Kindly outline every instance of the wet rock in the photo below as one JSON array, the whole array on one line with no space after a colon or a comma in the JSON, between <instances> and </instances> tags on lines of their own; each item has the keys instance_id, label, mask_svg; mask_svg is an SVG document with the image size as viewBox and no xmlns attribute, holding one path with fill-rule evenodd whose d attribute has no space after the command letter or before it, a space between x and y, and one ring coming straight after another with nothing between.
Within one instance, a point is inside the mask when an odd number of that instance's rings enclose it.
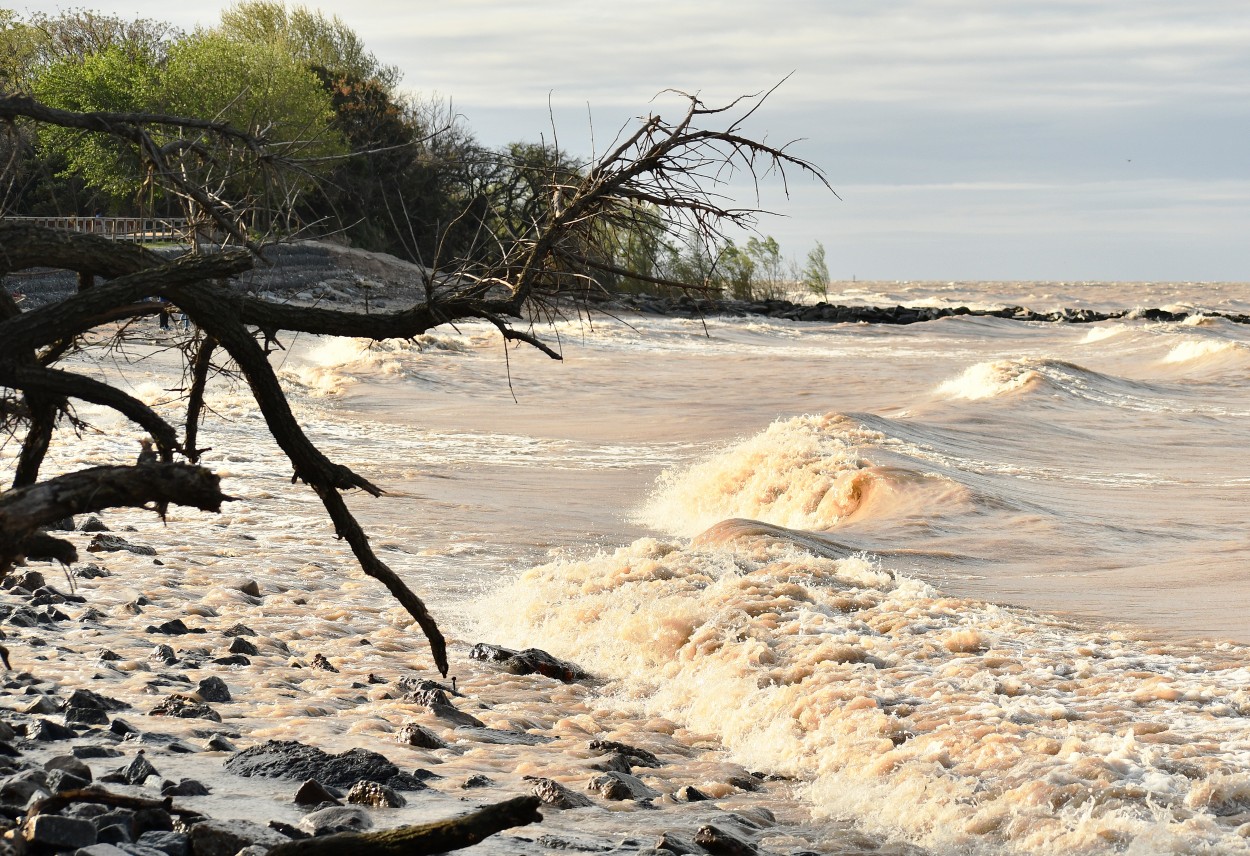
<instances>
[{"instance_id":1,"label":"wet rock","mask_svg":"<svg viewBox=\"0 0 1250 856\"><path fill-rule=\"evenodd\" d=\"M407 800L390 787L369 781L360 781L351 787L346 798L348 803L379 808L399 808L407 804Z\"/></svg>"},{"instance_id":2,"label":"wet rock","mask_svg":"<svg viewBox=\"0 0 1250 856\"><path fill-rule=\"evenodd\" d=\"M128 704L119 700L99 694L89 690L81 689L75 689L64 704L66 708L74 707L89 708L110 711L116 711L129 708Z\"/></svg>"},{"instance_id":3,"label":"wet rock","mask_svg":"<svg viewBox=\"0 0 1250 856\"><path fill-rule=\"evenodd\" d=\"M50 714L59 712L60 706L52 699L46 696L40 695L30 703L24 707L20 708L20 712L27 715Z\"/></svg>"},{"instance_id":4,"label":"wet rock","mask_svg":"<svg viewBox=\"0 0 1250 856\"><path fill-rule=\"evenodd\" d=\"M175 618L156 626L150 626L145 629L147 633L158 633L166 635L184 635L189 633L190 631L186 624L180 619Z\"/></svg>"},{"instance_id":5,"label":"wet rock","mask_svg":"<svg viewBox=\"0 0 1250 856\"><path fill-rule=\"evenodd\" d=\"M467 779L461 786L462 789L473 789L492 786L496 783L487 776L483 774L475 774Z\"/></svg>"},{"instance_id":6,"label":"wet rock","mask_svg":"<svg viewBox=\"0 0 1250 856\"><path fill-rule=\"evenodd\" d=\"M161 784L161 796L189 797L194 796L205 796L211 793L209 788L196 779L183 778L178 782L166 781Z\"/></svg>"},{"instance_id":7,"label":"wet rock","mask_svg":"<svg viewBox=\"0 0 1250 856\"><path fill-rule=\"evenodd\" d=\"M214 710L207 705L188 696L178 694L174 694L167 697L151 711L149 715L156 716L171 716L181 718L201 718L221 722L221 716Z\"/></svg>"},{"instance_id":8,"label":"wet rock","mask_svg":"<svg viewBox=\"0 0 1250 856\"><path fill-rule=\"evenodd\" d=\"M109 732L124 737L131 735L136 735L140 734L139 730L121 718L114 718L110 725Z\"/></svg>"},{"instance_id":9,"label":"wet rock","mask_svg":"<svg viewBox=\"0 0 1250 856\"><path fill-rule=\"evenodd\" d=\"M628 757L619 753L612 753L602 757L588 765L590 769L606 772L611 772L632 773L632 766Z\"/></svg>"},{"instance_id":10,"label":"wet rock","mask_svg":"<svg viewBox=\"0 0 1250 856\"><path fill-rule=\"evenodd\" d=\"M444 696L463 697L463 694L454 689L454 678L453 687L449 687L445 684L423 677L411 675L407 675L399 678L396 683L401 691L405 693L415 693L428 690L442 692ZM371 675L369 683L387 683L384 679Z\"/></svg>"},{"instance_id":11,"label":"wet rock","mask_svg":"<svg viewBox=\"0 0 1250 856\"><path fill-rule=\"evenodd\" d=\"M760 780L753 776L731 776L726 779L727 783L743 791L754 792L760 790L761 786Z\"/></svg>"},{"instance_id":12,"label":"wet rock","mask_svg":"<svg viewBox=\"0 0 1250 856\"><path fill-rule=\"evenodd\" d=\"M404 724L397 733L397 741L402 744L427 749L446 749L449 745L432 732L418 724L409 722Z\"/></svg>"},{"instance_id":13,"label":"wet rock","mask_svg":"<svg viewBox=\"0 0 1250 856\"><path fill-rule=\"evenodd\" d=\"M169 812L161 808L143 808L134 812L133 825L133 832L137 837L149 831L173 831L174 827L173 818Z\"/></svg>"},{"instance_id":14,"label":"wet rock","mask_svg":"<svg viewBox=\"0 0 1250 856\"><path fill-rule=\"evenodd\" d=\"M116 662L123 659L118 653L106 648L101 650L97 655L97 659L103 662ZM103 617L102 613L99 617Z\"/></svg>"},{"instance_id":15,"label":"wet rock","mask_svg":"<svg viewBox=\"0 0 1250 856\"><path fill-rule=\"evenodd\" d=\"M76 849L90 846L96 843L96 830L90 821L56 815L45 814L36 816L23 827L23 837L25 841L55 849Z\"/></svg>"},{"instance_id":16,"label":"wet rock","mask_svg":"<svg viewBox=\"0 0 1250 856\"><path fill-rule=\"evenodd\" d=\"M118 536L100 532L95 534L86 549L89 553L126 551L138 555L155 556L157 550L148 546L133 544Z\"/></svg>"},{"instance_id":17,"label":"wet rock","mask_svg":"<svg viewBox=\"0 0 1250 856\"><path fill-rule=\"evenodd\" d=\"M316 653L311 662L311 666L316 669L337 673L339 670L331 664L325 656L320 653Z\"/></svg>"},{"instance_id":18,"label":"wet rock","mask_svg":"<svg viewBox=\"0 0 1250 856\"><path fill-rule=\"evenodd\" d=\"M28 592L34 592L47 584L45 578L40 572L33 570L29 570L19 575L16 575L13 579L12 585L24 589Z\"/></svg>"},{"instance_id":19,"label":"wet rock","mask_svg":"<svg viewBox=\"0 0 1250 856\"><path fill-rule=\"evenodd\" d=\"M64 718L67 724L72 723L84 725L108 725L110 721L107 713L103 710L95 708L71 707L64 710Z\"/></svg>"},{"instance_id":20,"label":"wet rock","mask_svg":"<svg viewBox=\"0 0 1250 856\"><path fill-rule=\"evenodd\" d=\"M89 516L79 527L79 532L89 533L110 532L109 528L96 516Z\"/></svg>"},{"instance_id":21,"label":"wet rock","mask_svg":"<svg viewBox=\"0 0 1250 856\"><path fill-rule=\"evenodd\" d=\"M592 751L608 753L618 753L628 757L632 766L641 766L655 768L661 767L663 763L655 755L648 751L628 744L610 740L602 740L596 739L587 744Z\"/></svg>"},{"instance_id":22,"label":"wet rock","mask_svg":"<svg viewBox=\"0 0 1250 856\"><path fill-rule=\"evenodd\" d=\"M694 838L694 843L717 856L754 856L759 852L755 845L741 838L712 825L708 824L698 828Z\"/></svg>"},{"instance_id":23,"label":"wet rock","mask_svg":"<svg viewBox=\"0 0 1250 856\"><path fill-rule=\"evenodd\" d=\"M706 801L710 798L694 786L686 785L678 789L674 796L678 801L691 802Z\"/></svg>"},{"instance_id":24,"label":"wet rock","mask_svg":"<svg viewBox=\"0 0 1250 856\"><path fill-rule=\"evenodd\" d=\"M40 719L32 723L28 723L26 735L29 739L46 742L77 738L78 734L72 729L45 719Z\"/></svg>"},{"instance_id":25,"label":"wet rock","mask_svg":"<svg viewBox=\"0 0 1250 856\"><path fill-rule=\"evenodd\" d=\"M588 785L589 790L599 793L606 799L615 801L652 799L661 796L658 792L649 787L637 778L626 773L610 772L592 779Z\"/></svg>"},{"instance_id":26,"label":"wet rock","mask_svg":"<svg viewBox=\"0 0 1250 856\"><path fill-rule=\"evenodd\" d=\"M72 856L134 856L112 843L97 843L92 845L77 849Z\"/></svg>"},{"instance_id":27,"label":"wet rock","mask_svg":"<svg viewBox=\"0 0 1250 856\"><path fill-rule=\"evenodd\" d=\"M228 740L225 736L219 734L215 734L206 742L206 748L212 751L234 752L238 751L236 746Z\"/></svg>"},{"instance_id":28,"label":"wet rock","mask_svg":"<svg viewBox=\"0 0 1250 856\"><path fill-rule=\"evenodd\" d=\"M511 674L524 675L536 673L568 683L588 677L587 673L577 665L560 659L540 649L532 648L516 651L487 643L477 643L470 651L470 658L501 664Z\"/></svg>"},{"instance_id":29,"label":"wet rock","mask_svg":"<svg viewBox=\"0 0 1250 856\"><path fill-rule=\"evenodd\" d=\"M8 778L0 786L0 803L15 805L25 805L36 797L40 798L52 795L47 786L47 776L41 771L28 771Z\"/></svg>"},{"instance_id":30,"label":"wet rock","mask_svg":"<svg viewBox=\"0 0 1250 856\"><path fill-rule=\"evenodd\" d=\"M222 631L224 636L231 637L249 636L253 637L258 636L256 632L242 623L237 623L226 630Z\"/></svg>"},{"instance_id":31,"label":"wet rock","mask_svg":"<svg viewBox=\"0 0 1250 856\"><path fill-rule=\"evenodd\" d=\"M254 579L249 579L241 582L237 587L239 591L252 597L260 597L261 593L259 585Z\"/></svg>"},{"instance_id":32,"label":"wet rock","mask_svg":"<svg viewBox=\"0 0 1250 856\"><path fill-rule=\"evenodd\" d=\"M451 702L444 690L440 688L426 688L408 692L404 699L425 706L437 717L458 726L466 726L480 728L484 728L485 724L473 716L456 708Z\"/></svg>"},{"instance_id":33,"label":"wet rock","mask_svg":"<svg viewBox=\"0 0 1250 856\"><path fill-rule=\"evenodd\" d=\"M328 803L338 806L343 804L339 801L337 793L332 793L319 782L314 779L309 779L303 783L296 793L294 799L295 805L308 806L317 806Z\"/></svg>"},{"instance_id":34,"label":"wet rock","mask_svg":"<svg viewBox=\"0 0 1250 856\"><path fill-rule=\"evenodd\" d=\"M333 756L313 747L294 741L271 741L238 752L225 762L225 769L237 775L289 779L315 779L328 787L347 788L362 780L386 784L398 790L411 790L415 779L400 773L399 768L380 754L359 748Z\"/></svg>"},{"instance_id":35,"label":"wet rock","mask_svg":"<svg viewBox=\"0 0 1250 856\"><path fill-rule=\"evenodd\" d=\"M345 832L358 832L372 827L372 821L364 809L352 806L332 806L312 812L300 820L298 827L302 830L316 836Z\"/></svg>"},{"instance_id":36,"label":"wet rock","mask_svg":"<svg viewBox=\"0 0 1250 856\"><path fill-rule=\"evenodd\" d=\"M561 835L546 834L539 837L535 843L549 851L587 852L591 853L612 851L623 852L609 844Z\"/></svg>"},{"instance_id":37,"label":"wet rock","mask_svg":"<svg viewBox=\"0 0 1250 856\"><path fill-rule=\"evenodd\" d=\"M657 841L655 847L656 851L667 851L678 856L688 856L688 854L696 854L700 856L708 852L690 840L669 832L664 832Z\"/></svg>"},{"instance_id":38,"label":"wet rock","mask_svg":"<svg viewBox=\"0 0 1250 856\"><path fill-rule=\"evenodd\" d=\"M55 794L73 790L78 790L88 786L92 783L89 778L85 778L63 770L54 770L49 772L48 779L48 789Z\"/></svg>"},{"instance_id":39,"label":"wet rock","mask_svg":"<svg viewBox=\"0 0 1250 856\"><path fill-rule=\"evenodd\" d=\"M226 703L232 700L231 694L223 679L213 676L200 680L197 691L200 698L206 702Z\"/></svg>"},{"instance_id":40,"label":"wet rock","mask_svg":"<svg viewBox=\"0 0 1250 856\"><path fill-rule=\"evenodd\" d=\"M187 834L180 832L156 830L150 830L141 834L138 838L137 843L161 852L169 856L190 856L190 840Z\"/></svg>"},{"instance_id":41,"label":"wet rock","mask_svg":"<svg viewBox=\"0 0 1250 856\"><path fill-rule=\"evenodd\" d=\"M139 786L150 776L160 776L157 770L148 760L141 750L130 763L101 778L101 781L113 783L124 783Z\"/></svg>"},{"instance_id":42,"label":"wet rock","mask_svg":"<svg viewBox=\"0 0 1250 856\"><path fill-rule=\"evenodd\" d=\"M90 820L97 830L97 840L103 843L116 844L129 843L133 841L134 815L132 810L116 808L111 809L101 806L102 811L90 816Z\"/></svg>"},{"instance_id":43,"label":"wet rock","mask_svg":"<svg viewBox=\"0 0 1250 856\"><path fill-rule=\"evenodd\" d=\"M74 746L71 750L73 757L80 759L89 759L121 757L123 753L118 750L111 747L91 745L84 745Z\"/></svg>"},{"instance_id":44,"label":"wet rock","mask_svg":"<svg viewBox=\"0 0 1250 856\"><path fill-rule=\"evenodd\" d=\"M192 856L234 856L243 848L254 845L271 848L291 840L275 831L255 823L241 820L204 820L192 826L189 833L189 843Z\"/></svg>"},{"instance_id":45,"label":"wet rock","mask_svg":"<svg viewBox=\"0 0 1250 856\"><path fill-rule=\"evenodd\" d=\"M257 647L245 638L241 636L236 636L227 650L232 654L255 656L259 654Z\"/></svg>"},{"instance_id":46,"label":"wet rock","mask_svg":"<svg viewBox=\"0 0 1250 856\"><path fill-rule=\"evenodd\" d=\"M218 665L236 666L244 666L252 664L249 658L241 654L234 654L214 659L212 662Z\"/></svg>"},{"instance_id":47,"label":"wet rock","mask_svg":"<svg viewBox=\"0 0 1250 856\"><path fill-rule=\"evenodd\" d=\"M311 837L308 833L282 821L274 820L271 819L268 823L268 827L294 840L304 840Z\"/></svg>"},{"instance_id":48,"label":"wet rock","mask_svg":"<svg viewBox=\"0 0 1250 856\"><path fill-rule=\"evenodd\" d=\"M73 572L74 576L83 579L94 579L108 577L112 575L110 571L96 564L87 564L75 568Z\"/></svg>"},{"instance_id":49,"label":"wet rock","mask_svg":"<svg viewBox=\"0 0 1250 856\"><path fill-rule=\"evenodd\" d=\"M174 665L177 661L177 657L172 647L166 644L158 644L149 655L149 659L169 665Z\"/></svg>"},{"instance_id":50,"label":"wet rock","mask_svg":"<svg viewBox=\"0 0 1250 856\"><path fill-rule=\"evenodd\" d=\"M587 797L571 790L562 784L550 778L525 776L525 780L534 782L530 793L539 798L543 803L557 808L568 809L591 806L595 804Z\"/></svg>"}]
</instances>

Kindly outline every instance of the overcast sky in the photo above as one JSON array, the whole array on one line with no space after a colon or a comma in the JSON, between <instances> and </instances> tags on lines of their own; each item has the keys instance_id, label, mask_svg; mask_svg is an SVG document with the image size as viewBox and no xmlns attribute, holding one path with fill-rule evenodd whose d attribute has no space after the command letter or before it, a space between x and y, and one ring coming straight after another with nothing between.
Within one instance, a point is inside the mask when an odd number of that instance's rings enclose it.
<instances>
[{"instance_id":1,"label":"overcast sky","mask_svg":"<svg viewBox=\"0 0 1250 856\"><path fill-rule=\"evenodd\" d=\"M563 147L586 154L604 147L624 121L654 109L650 99L667 86L698 93L710 105L770 87L792 72L749 128L775 144L801 138L792 151L823 166L842 199L795 175L789 197L768 185L761 205L786 216L761 222L788 254L801 259L817 239L825 244L834 278L887 279L1250 280L1250 4L1243 0L802 0L687 2L676 0L366 0L316 0L305 4L342 17L383 61L401 66L408 89L449 97L483 143L550 136L549 102ZM18 10L54 11L70 4L168 20L184 28L215 23L223 2L52 3L9 1Z\"/></svg>"}]
</instances>

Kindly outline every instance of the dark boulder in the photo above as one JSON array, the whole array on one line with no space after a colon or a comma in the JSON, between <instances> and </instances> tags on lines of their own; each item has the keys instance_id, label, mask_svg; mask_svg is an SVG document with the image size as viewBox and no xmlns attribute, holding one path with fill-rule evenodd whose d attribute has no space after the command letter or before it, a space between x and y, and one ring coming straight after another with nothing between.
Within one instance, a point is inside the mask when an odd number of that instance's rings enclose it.
<instances>
[{"instance_id":1,"label":"dark boulder","mask_svg":"<svg viewBox=\"0 0 1250 856\"><path fill-rule=\"evenodd\" d=\"M279 741L271 740L233 755L225 764L226 770L240 776L288 779L315 779L326 786L347 789L362 780L388 785L398 790L412 790L410 778L401 774L397 766L380 754L359 748L335 755L331 755L319 749L294 741Z\"/></svg>"}]
</instances>

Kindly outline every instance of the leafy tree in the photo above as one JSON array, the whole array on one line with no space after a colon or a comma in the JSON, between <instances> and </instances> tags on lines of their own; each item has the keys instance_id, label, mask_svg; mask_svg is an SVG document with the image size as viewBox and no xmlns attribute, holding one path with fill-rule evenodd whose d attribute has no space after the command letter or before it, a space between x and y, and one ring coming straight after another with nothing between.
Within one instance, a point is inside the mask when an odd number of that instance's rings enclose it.
<instances>
[{"instance_id":1,"label":"leafy tree","mask_svg":"<svg viewBox=\"0 0 1250 856\"><path fill-rule=\"evenodd\" d=\"M800 274L800 280L806 289L813 294L827 300L829 283L829 273L826 260L826 252L822 243L817 241L814 247L808 252L805 265Z\"/></svg>"},{"instance_id":2,"label":"leafy tree","mask_svg":"<svg viewBox=\"0 0 1250 856\"><path fill-rule=\"evenodd\" d=\"M724 281L732 298L739 300L753 300L757 296L755 290L757 262L751 251L750 242L745 250L738 247L728 240L717 262L723 273Z\"/></svg>"},{"instance_id":3,"label":"leafy tree","mask_svg":"<svg viewBox=\"0 0 1250 856\"><path fill-rule=\"evenodd\" d=\"M765 299L777 299L785 296L786 264L777 241L772 236L766 236L763 240L753 237L747 241L745 252L753 263L752 282L755 296Z\"/></svg>"}]
</instances>

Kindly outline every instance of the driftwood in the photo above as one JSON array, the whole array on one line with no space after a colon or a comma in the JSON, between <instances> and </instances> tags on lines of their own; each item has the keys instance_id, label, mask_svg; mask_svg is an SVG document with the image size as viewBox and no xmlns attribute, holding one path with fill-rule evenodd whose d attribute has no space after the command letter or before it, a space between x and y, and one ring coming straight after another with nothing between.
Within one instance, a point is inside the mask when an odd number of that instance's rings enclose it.
<instances>
[{"instance_id":1,"label":"driftwood","mask_svg":"<svg viewBox=\"0 0 1250 856\"><path fill-rule=\"evenodd\" d=\"M210 471L193 465L168 463L151 463L139 465L89 468L0 494L0 578L13 560L22 553L33 554L32 548L45 552L52 546L45 542L67 543L43 534L32 543L38 529L69 516L94 512L113 507L144 506L150 503L176 503L210 511L219 511L221 503L230 499L220 491L220 478Z\"/></svg>"},{"instance_id":2,"label":"driftwood","mask_svg":"<svg viewBox=\"0 0 1250 856\"><path fill-rule=\"evenodd\" d=\"M91 803L138 810L152 808L160 809L177 816L185 818L202 817L200 812L175 806L170 797L155 799L116 793L97 787L66 790L32 803L26 811L25 819L29 820L40 814L56 813L66 806L78 803Z\"/></svg>"},{"instance_id":3,"label":"driftwood","mask_svg":"<svg viewBox=\"0 0 1250 856\"><path fill-rule=\"evenodd\" d=\"M288 842L270 849L267 856L424 856L443 853L471 846L500 831L542 821L542 815L537 811L541 801L535 796L519 796L499 803L489 804L460 817L427 823L362 833L341 833Z\"/></svg>"}]
</instances>

